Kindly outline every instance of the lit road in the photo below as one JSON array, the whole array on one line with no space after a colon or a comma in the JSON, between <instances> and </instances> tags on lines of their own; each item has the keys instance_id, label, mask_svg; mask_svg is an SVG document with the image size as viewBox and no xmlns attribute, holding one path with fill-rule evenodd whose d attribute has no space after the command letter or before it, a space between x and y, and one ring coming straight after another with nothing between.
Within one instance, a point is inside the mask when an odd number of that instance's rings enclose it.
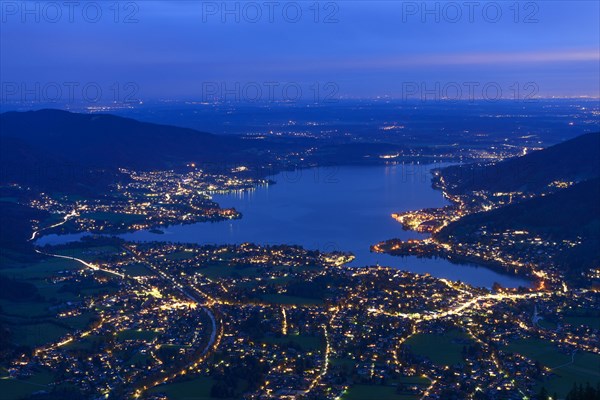
<instances>
[{"instance_id":1,"label":"lit road","mask_svg":"<svg viewBox=\"0 0 600 400\"><path fill-rule=\"evenodd\" d=\"M92 270L97 271L108 273L121 278L125 278L125 275L121 273L107 269L102 268L94 264L89 263L81 259L74 257L57 254L48 253L35 249L36 252L43 255L59 258L76 261L82 264L86 267Z\"/></svg>"},{"instance_id":2,"label":"lit road","mask_svg":"<svg viewBox=\"0 0 600 400\"><path fill-rule=\"evenodd\" d=\"M219 327L215 315L209 307L217 302L209 296L201 292L197 288L190 286L185 286L178 282L174 278L155 266L139 254L125 245L123 249L133 255L135 259L142 262L146 265L161 278L179 290L183 295L196 304L208 304L202 307L203 310L211 320L211 334L208 343L196 361L181 370L156 381L149 385L147 385L140 389L136 390L135 397L141 396L142 392L147 390L152 387L165 383L187 373L188 370L193 371L206 359L210 352L215 350L219 346L223 331L222 327Z\"/></svg>"},{"instance_id":3,"label":"lit road","mask_svg":"<svg viewBox=\"0 0 600 400\"><path fill-rule=\"evenodd\" d=\"M65 215L63 220L60 222L55 224L38 230L33 232L31 237L28 241L32 241L36 239L40 232L60 226L67 222L71 217L74 217L79 215L77 211L76 210L72 210L71 212Z\"/></svg>"},{"instance_id":4,"label":"lit road","mask_svg":"<svg viewBox=\"0 0 600 400\"><path fill-rule=\"evenodd\" d=\"M544 292L534 292L536 293L516 294L489 294L477 296L453 308L443 311L432 312L428 314L416 313L393 313L387 312L381 309L373 308L368 309L368 313L379 314L394 317L399 317L418 321L433 320L443 318L450 316L461 315L466 311L476 306L479 302L494 300L492 301L513 300L526 299L540 297L549 294Z\"/></svg>"}]
</instances>

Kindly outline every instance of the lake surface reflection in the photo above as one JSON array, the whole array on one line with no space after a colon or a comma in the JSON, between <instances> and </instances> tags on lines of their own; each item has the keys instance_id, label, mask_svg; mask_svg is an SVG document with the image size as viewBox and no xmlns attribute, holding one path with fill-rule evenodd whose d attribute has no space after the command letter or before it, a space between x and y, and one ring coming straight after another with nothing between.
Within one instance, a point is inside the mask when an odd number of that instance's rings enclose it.
<instances>
[{"instance_id":1,"label":"lake surface reflection","mask_svg":"<svg viewBox=\"0 0 600 400\"><path fill-rule=\"evenodd\" d=\"M448 205L440 192L431 187L431 169L437 165L410 165L315 168L280 173L272 178L276 184L256 188L251 191L214 195L214 199L223 207L233 207L242 212L243 218L238 220L166 227L164 235L143 231L119 235L125 239L136 241L163 241L190 242L202 244L237 244L247 242L262 244L298 244L306 248L327 251L339 250L353 253L356 257L351 266L362 266L379 264L419 273L429 273L434 276L463 281L478 286L491 287L495 281L506 287L529 286L528 280L501 274L486 268L469 265L456 265L442 259L419 259L415 257L397 257L369 252L371 245L390 238L407 239L425 237L422 234L406 231L390 215L395 212ZM62 241L60 236L50 235L39 240L40 244Z\"/></svg>"}]
</instances>

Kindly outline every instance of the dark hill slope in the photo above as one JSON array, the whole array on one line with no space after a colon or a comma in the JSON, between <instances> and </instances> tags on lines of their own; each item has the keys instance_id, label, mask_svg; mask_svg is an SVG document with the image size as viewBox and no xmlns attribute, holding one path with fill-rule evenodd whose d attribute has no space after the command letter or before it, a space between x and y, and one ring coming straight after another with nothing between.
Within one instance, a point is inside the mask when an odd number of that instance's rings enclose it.
<instances>
[{"instance_id":1,"label":"dark hill slope","mask_svg":"<svg viewBox=\"0 0 600 400\"><path fill-rule=\"evenodd\" d=\"M484 228L488 232L502 232L508 229L515 230L525 230L538 236L556 241L567 239L573 240L579 237L583 239L582 244L559 254L554 260L565 272L574 274L584 269L600 265L600 177L580 183L568 188L549 195L539 197L489 211L470 215L450 224L437 234L437 238L443 241L450 241L469 242L478 240L478 231Z\"/></svg>"},{"instance_id":2,"label":"dark hill slope","mask_svg":"<svg viewBox=\"0 0 600 400\"><path fill-rule=\"evenodd\" d=\"M3 149L2 156L10 160L14 149L30 157L47 162L54 160L87 166L102 167L157 168L171 167L187 161L219 162L223 160L240 161L250 161L262 159L267 151L276 145L271 143L267 145L259 141L245 140L239 137L214 135L185 128L147 123L111 115L79 114L56 110L41 110L21 113L17 112L8 112L0 115L0 138Z\"/></svg>"},{"instance_id":3,"label":"dark hill slope","mask_svg":"<svg viewBox=\"0 0 600 400\"><path fill-rule=\"evenodd\" d=\"M48 212L33 209L22 205L10 202L0 201L0 215L2 219L0 226L0 259L2 259L0 270L9 264L8 260L14 257L25 258L33 256L33 245L29 240L32 234L31 220L46 220L49 216Z\"/></svg>"},{"instance_id":4,"label":"dark hill slope","mask_svg":"<svg viewBox=\"0 0 600 400\"><path fill-rule=\"evenodd\" d=\"M600 176L600 133L592 133L583 135L548 148L543 150L532 152L524 156L513 158L493 164L471 164L447 167L439 171L444 180L448 191L454 194L461 194L481 190L486 190L494 192L509 192L513 191L534 192L540 192L552 182L559 180L578 182Z\"/></svg>"}]
</instances>

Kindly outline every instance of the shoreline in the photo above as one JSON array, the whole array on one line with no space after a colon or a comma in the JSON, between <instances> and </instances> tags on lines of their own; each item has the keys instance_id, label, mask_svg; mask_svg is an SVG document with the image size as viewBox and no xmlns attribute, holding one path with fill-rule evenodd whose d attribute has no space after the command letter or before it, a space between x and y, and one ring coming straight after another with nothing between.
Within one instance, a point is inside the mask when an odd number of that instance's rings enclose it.
<instances>
[{"instance_id":1,"label":"shoreline","mask_svg":"<svg viewBox=\"0 0 600 400\"><path fill-rule=\"evenodd\" d=\"M449 253L441 251L437 253L429 253L415 252L414 248L403 250L377 250L376 247L385 244L396 243L396 240L401 241L398 239L392 239L372 246L371 251L375 253L386 254L395 257L415 257L421 259L435 259L437 258L445 260L455 265L462 266L472 266L485 268L510 277L520 278L529 281L533 287L539 281L533 274L529 274L525 271L519 271L493 261L478 258L470 256L463 255L456 253Z\"/></svg>"}]
</instances>

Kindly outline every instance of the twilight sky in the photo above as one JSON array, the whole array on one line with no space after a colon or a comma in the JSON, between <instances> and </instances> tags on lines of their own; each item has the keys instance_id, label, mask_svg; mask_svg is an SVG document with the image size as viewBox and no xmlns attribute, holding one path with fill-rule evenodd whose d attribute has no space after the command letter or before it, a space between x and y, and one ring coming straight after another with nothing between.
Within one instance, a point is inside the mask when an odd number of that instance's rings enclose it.
<instances>
[{"instance_id":1,"label":"twilight sky","mask_svg":"<svg viewBox=\"0 0 600 400\"><path fill-rule=\"evenodd\" d=\"M219 95L227 87L241 97L254 98L259 87L264 98L271 89L277 98L287 83L299 84L306 90L317 82L321 96L362 97L390 96L398 98L423 95L423 90L436 91L452 98L481 97L484 87L502 91L502 97L511 98L516 95L561 96L600 96L600 5L595 1L498 1L414 2L396 1L272 2L145 1L119 2L99 1L68 5L62 2L26 2L25 10L22 1L2 1L0 12L0 71L2 83L2 101L51 97L67 98L70 86L77 97L90 82L102 89L101 100L122 99L132 90L141 99L202 99L209 93Z\"/></svg>"}]
</instances>

